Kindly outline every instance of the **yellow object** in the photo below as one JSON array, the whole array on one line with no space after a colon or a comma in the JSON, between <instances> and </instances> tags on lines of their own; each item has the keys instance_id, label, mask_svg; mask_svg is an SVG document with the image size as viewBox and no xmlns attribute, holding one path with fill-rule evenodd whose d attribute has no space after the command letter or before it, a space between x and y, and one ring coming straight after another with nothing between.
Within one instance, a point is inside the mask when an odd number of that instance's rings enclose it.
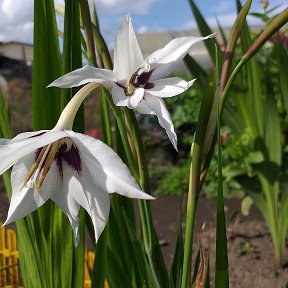
<instances>
[{"instance_id":1,"label":"yellow object","mask_svg":"<svg viewBox=\"0 0 288 288\"><path fill-rule=\"evenodd\" d=\"M84 277L84 288L89 288L91 287L91 283L89 271L91 273L93 270L94 265L95 253L90 251L86 251L85 256L85 260ZM109 288L109 286L107 280L105 280L104 287L102 288Z\"/></svg>"},{"instance_id":2,"label":"yellow object","mask_svg":"<svg viewBox=\"0 0 288 288\"><path fill-rule=\"evenodd\" d=\"M16 232L8 228L5 234L5 230L2 226L0 229L0 287L10 288L15 287L20 287L18 262L19 254L16 245Z\"/></svg>"},{"instance_id":3,"label":"yellow object","mask_svg":"<svg viewBox=\"0 0 288 288\"><path fill-rule=\"evenodd\" d=\"M0 231L0 288L23 288L20 284L19 269L18 260L19 262L19 256L17 248L16 237L16 232L10 229L5 230L5 228L1 226ZM84 288L91 288L91 283L90 274L93 270L95 255L95 253L90 251L86 251L85 256L84 279ZM107 281L105 281L104 288L109 288Z\"/></svg>"}]
</instances>

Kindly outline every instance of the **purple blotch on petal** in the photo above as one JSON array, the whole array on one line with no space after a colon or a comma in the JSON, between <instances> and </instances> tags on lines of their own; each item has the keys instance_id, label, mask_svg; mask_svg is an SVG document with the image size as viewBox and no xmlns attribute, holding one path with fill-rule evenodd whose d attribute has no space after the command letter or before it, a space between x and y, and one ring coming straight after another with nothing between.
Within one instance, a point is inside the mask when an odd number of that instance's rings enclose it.
<instances>
[{"instance_id":1,"label":"purple blotch on petal","mask_svg":"<svg viewBox=\"0 0 288 288\"><path fill-rule=\"evenodd\" d=\"M144 89L152 89L155 85L152 83L149 82L144 85Z\"/></svg>"},{"instance_id":2,"label":"purple blotch on petal","mask_svg":"<svg viewBox=\"0 0 288 288\"><path fill-rule=\"evenodd\" d=\"M148 83L150 78L153 71L154 70L152 70L148 72L144 72L137 77L137 86L141 86L146 84Z\"/></svg>"},{"instance_id":3,"label":"purple blotch on petal","mask_svg":"<svg viewBox=\"0 0 288 288\"><path fill-rule=\"evenodd\" d=\"M71 146L68 151L68 147L66 143L62 143L64 144L61 144L55 156L56 165L57 165L61 177L63 177L63 161L64 161L74 170L80 175L82 170L82 166L81 159L80 157L78 148L76 147L74 143L73 142Z\"/></svg>"}]
</instances>

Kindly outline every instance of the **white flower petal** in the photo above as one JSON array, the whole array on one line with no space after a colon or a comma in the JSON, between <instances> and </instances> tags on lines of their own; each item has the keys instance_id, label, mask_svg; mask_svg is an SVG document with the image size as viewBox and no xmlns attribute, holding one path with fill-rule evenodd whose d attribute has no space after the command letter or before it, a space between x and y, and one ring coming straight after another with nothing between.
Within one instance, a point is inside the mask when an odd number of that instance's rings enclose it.
<instances>
[{"instance_id":1,"label":"white flower petal","mask_svg":"<svg viewBox=\"0 0 288 288\"><path fill-rule=\"evenodd\" d=\"M138 104L143 98L144 94L144 90L143 88L139 88L135 89L134 93L130 96L126 95L123 88L122 88L117 85L115 85L112 89L112 98L115 105L119 106L123 106L127 107L131 109L135 108Z\"/></svg>"},{"instance_id":2,"label":"white flower petal","mask_svg":"<svg viewBox=\"0 0 288 288\"><path fill-rule=\"evenodd\" d=\"M182 79L177 77L172 77L174 78L168 78L160 80L159 80L153 82L154 87L149 89L145 89L145 95L148 94L154 96L163 98L175 96L184 92L191 86L196 79L193 80L188 82Z\"/></svg>"},{"instance_id":3,"label":"white flower petal","mask_svg":"<svg viewBox=\"0 0 288 288\"><path fill-rule=\"evenodd\" d=\"M178 151L177 146L177 136L175 132L173 123L172 122L171 117L168 111L164 102L161 98L155 97L151 95L145 95L145 97L139 104L136 108L137 111L142 114L149 114L156 115L158 119L159 123L165 130L172 144L177 151Z\"/></svg>"},{"instance_id":4,"label":"white flower petal","mask_svg":"<svg viewBox=\"0 0 288 288\"><path fill-rule=\"evenodd\" d=\"M49 131L43 134L38 134L35 132L32 136L27 136L30 134L24 134L29 138L22 138L21 134L17 137L13 138L12 140L0 139L0 153L1 157L0 168L0 175L8 169L21 158L27 155L41 147L42 147L55 141L68 135L63 131Z\"/></svg>"},{"instance_id":5,"label":"white flower petal","mask_svg":"<svg viewBox=\"0 0 288 288\"><path fill-rule=\"evenodd\" d=\"M11 177L12 191L12 196L7 218L4 225L8 224L24 217L31 213L37 209L41 206L49 199L51 195L57 188L60 182L59 174L55 162L51 167L43 183L42 189L38 190L34 188L23 187L24 181L27 175L35 160L36 153L31 153L23 158L13 166Z\"/></svg>"},{"instance_id":6,"label":"white flower petal","mask_svg":"<svg viewBox=\"0 0 288 288\"><path fill-rule=\"evenodd\" d=\"M82 172L83 170L82 177L82 182L86 198L82 197L78 197L81 195L76 195L76 200L80 205L84 207L90 216L94 227L95 235L96 242L97 242L102 232L103 231L108 220L110 208L110 195L105 191L103 191L96 186L93 178L89 170L86 166L86 164L83 160Z\"/></svg>"},{"instance_id":7,"label":"white flower petal","mask_svg":"<svg viewBox=\"0 0 288 288\"><path fill-rule=\"evenodd\" d=\"M43 134L49 131L47 130L38 130L40 131L24 132L17 135L12 139L10 140L14 142L17 141L22 140L27 138L31 138L42 135Z\"/></svg>"},{"instance_id":8,"label":"white flower petal","mask_svg":"<svg viewBox=\"0 0 288 288\"><path fill-rule=\"evenodd\" d=\"M176 38L172 40L164 47L154 52L144 60L149 62L151 66L151 69L154 69L150 79L151 82L155 80L160 79L172 72L175 62L182 60L194 44L214 36L214 34L204 37L182 37Z\"/></svg>"},{"instance_id":9,"label":"white flower petal","mask_svg":"<svg viewBox=\"0 0 288 288\"><path fill-rule=\"evenodd\" d=\"M90 216L92 220L95 232L96 243L99 238L108 220L110 207L110 201L109 194L104 192L97 188L84 162L82 162L82 169L80 175L63 161L63 193L61 194L55 193L51 198L63 211L68 216L74 232L75 240L75 245L77 245L79 241L78 226L79 226L78 213L80 204L85 209Z\"/></svg>"},{"instance_id":10,"label":"white flower petal","mask_svg":"<svg viewBox=\"0 0 288 288\"><path fill-rule=\"evenodd\" d=\"M131 198L147 199L148 200L154 199L153 197L141 191L139 186L131 174L128 168L116 153L112 149L102 142L91 137L71 131L67 131L79 150L81 159L86 164L95 183L102 190L111 193L117 192L119 194Z\"/></svg>"},{"instance_id":11,"label":"white flower petal","mask_svg":"<svg viewBox=\"0 0 288 288\"><path fill-rule=\"evenodd\" d=\"M113 70L118 80L129 80L133 73L137 71L139 67L143 64L143 57L137 40L135 35L131 21L130 15L126 16L118 30L115 41L114 54L114 68Z\"/></svg>"},{"instance_id":12,"label":"white flower petal","mask_svg":"<svg viewBox=\"0 0 288 288\"><path fill-rule=\"evenodd\" d=\"M129 97L125 94L124 89L120 87L117 85L115 85L112 89L112 98L115 105L120 106L124 106L128 107L129 105Z\"/></svg>"},{"instance_id":13,"label":"white flower petal","mask_svg":"<svg viewBox=\"0 0 288 288\"><path fill-rule=\"evenodd\" d=\"M110 89L117 81L114 74L111 70L95 68L87 65L81 68L68 73L61 77L57 79L47 86L48 87L56 86L57 87L66 88L78 86L92 82L94 82L102 84L108 89Z\"/></svg>"},{"instance_id":14,"label":"white flower petal","mask_svg":"<svg viewBox=\"0 0 288 288\"><path fill-rule=\"evenodd\" d=\"M136 107L143 98L144 96L144 88L137 88L131 96L128 96L130 101L129 102L130 106L128 106L128 108L132 109Z\"/></svg>"},{"instance_id":15,"label":"white flower petal","mask_svg":"<svg viewBox=\"0 0 288 288\"><path fill-rule=\"evenodd\" d=\"M76 193L80 193L80 191L76 189L79 187L76 185L70 185L70 180L67 176L66 170L63 169L63 178L61 178L60 185L57 186L57 189L54 194L51 195L51 200L53 200L59 207L68 218L72 227L74 235L75 246L77 246L79 242L80 239L78 229L79 231L79 221L78 214L80 206L72 196ZM64 162L62 167L64 168L66 164Z\"/></svg>"}]
</instances>

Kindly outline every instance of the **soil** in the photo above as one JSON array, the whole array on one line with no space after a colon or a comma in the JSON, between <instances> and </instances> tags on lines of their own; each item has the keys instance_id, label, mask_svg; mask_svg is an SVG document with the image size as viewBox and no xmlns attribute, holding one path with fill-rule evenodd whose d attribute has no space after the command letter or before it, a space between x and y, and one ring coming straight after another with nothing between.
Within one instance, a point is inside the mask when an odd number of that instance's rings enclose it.
<instances>
[{"instance_id":1,"label":"soil","mask_svg":"<svg viewBox=\"0 0 288 288\"><path fill-rule=\"evenodd\" d=\"M237 199L226 199L225 202L227 219L234 219L228 223L227 233L228 245L229 269L230 287L235 288L283 288L288 287L288 255L286 254L279 268L275 265L272 241L267 227L256 207L252 207L249 216L241 216L240 211L241 200ZM182 200L178 197L166 196L168 197L159 197L152 205L155 226L158 233L159 237L166 245L162 247L165 257L166 263L171 263L177 235L177 229L179 221L179 210ZM216 200L213 198L209 199L200 199L198 205L196 217L193 256L194 260L200 241L207 254L209 246L210 269L212 272L215 262L215 222ZM214 276L211 272L211 287L213 287ZM202 230L204 222L206 228ZM288 242L286 246L288 250Z\"/></svg>"}]
</instances>

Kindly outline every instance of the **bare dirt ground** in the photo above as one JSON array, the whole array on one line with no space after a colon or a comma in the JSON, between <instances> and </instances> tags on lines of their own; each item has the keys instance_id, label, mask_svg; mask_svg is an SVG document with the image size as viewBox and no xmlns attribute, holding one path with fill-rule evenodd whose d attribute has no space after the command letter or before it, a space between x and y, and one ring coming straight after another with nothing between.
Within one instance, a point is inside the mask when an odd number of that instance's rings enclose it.
<instances>
[{"instance_id":1,"label":"bare dirt ground","mask_svg":"<svg viewBox=\"0 0 288 288\"><path fill-rule=\"evenodd\" d=\"M235 288L283 288L288 287L288 253L285 256L279 268L275 265L272 241L267 227L256 208L252 208L249 216L245 217L239 214L228 225L227 234L228 244L229 266L230 287ZM170 263L172 259L176 240L179 220L179 209L182 200L178 197L166 196L168 197L161 197L152 202L154 221L159 237L166 245L162 247L165 257L166 263ZM214 198L212 199L200 199L198 206L195 227L196 238L194 236L194 258L200 242L207 252L209 248L210 265L211 277L211 287L214 287L213 282L214 281L213 268L215 264L215 220L216 202ZM229 199L225 200L227 220L232 215L240 211L240 203L239 199ZM204 222L206 223L204 231L200 231ZM286 245L288 250L288 241Z\"/></svg>"}]
</instances>

